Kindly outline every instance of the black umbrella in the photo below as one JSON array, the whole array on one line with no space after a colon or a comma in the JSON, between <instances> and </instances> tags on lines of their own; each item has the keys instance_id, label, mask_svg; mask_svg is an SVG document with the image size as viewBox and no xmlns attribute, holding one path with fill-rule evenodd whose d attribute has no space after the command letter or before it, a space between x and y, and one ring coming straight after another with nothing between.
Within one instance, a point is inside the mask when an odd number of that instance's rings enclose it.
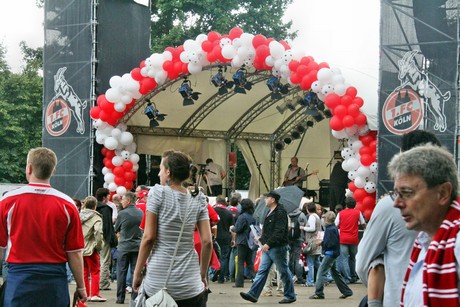
<instances>
[{"instance_id":1,"label":"black umbrella","mask_svg":"<svg viewBox=\"0 0 460 307\"><path fill-rule=\"evenodd\" d=\"M289 213L300 207L301 200L304 195L304 191L297 186L296 185L292 185L292 186L281 187L274 190L281 196L279 202L279 203L283 205L288 214Z\"/></svg>"}]
</instances>

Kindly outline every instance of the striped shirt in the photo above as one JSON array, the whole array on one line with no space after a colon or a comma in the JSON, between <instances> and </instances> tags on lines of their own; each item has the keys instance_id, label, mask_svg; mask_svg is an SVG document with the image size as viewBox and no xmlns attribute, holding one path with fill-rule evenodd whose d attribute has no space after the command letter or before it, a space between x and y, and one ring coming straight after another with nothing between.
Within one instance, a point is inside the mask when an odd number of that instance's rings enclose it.
<instances>
[{"instance_id":1,"label":"striped shirt","mask_svg":"<svg viewBox=\"0 0 460 307\"><path fill-rule=\"evenodd\" d=\"M195 226L198 221L209 219L205 196L201 193L195 197L188 193L184 193L173 190L167 186L155 185L149 192L147 203L147 210L158 216L158 224L157 237L147 267L147 274L144 280L144 288L148 296L152 296L162 288L164 287L168 271L183 221L186 220L186 222L173 267L167 286L168 292L175 300L182 300L191 298L198 295L204 291L204 285L201 281L199 260L194 248L193 235Z\"/></svg>"}]
</instances>

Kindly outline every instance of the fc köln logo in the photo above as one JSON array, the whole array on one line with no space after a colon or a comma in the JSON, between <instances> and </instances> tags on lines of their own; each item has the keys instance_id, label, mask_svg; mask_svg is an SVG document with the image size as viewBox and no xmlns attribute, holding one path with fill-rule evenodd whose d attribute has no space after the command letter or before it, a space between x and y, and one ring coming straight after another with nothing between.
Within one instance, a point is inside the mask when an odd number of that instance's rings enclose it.
<instances>
[{"instance_id":1,"label":"fc k\u00f6ln logo","mask_svg":"<svg viewBox=\"0 0 460 307\"><path fill-rule=\"evenodd\" d=\"M59 136L65 133L69 127L73 116L77 124L76 132L82 134L85 132L85 128L83 114L84 109L87 107L87 102L81 100L74 90L69 84L65 78L64 73L67 68L63 67L59 69L54 77L54 86L55 96L49 103L46 110L45 125L46 129L51 136Z\"/></svg>"},{"instance_id":2,"label":"fc k\u00f6ln logo","mask_svg":"<svg viewBox=\"0 0 460 307\"><path fill-rule=\"evenodd\" d=\"M65 100L61 98L56 98L50 102L47 107L45 120L46 124L46 128L49 134L53 136L59 136L66 132L70 125L71 119L70 110Z\"/></svg>"},{"instance_id":3,"label":"fc k\u00f6ln logo","mask_svg":"<svg viewBox=\"0 0 460 307\"><path fill-rule=\"evenodd\" d=\"M392 93L386 100L382 111L383 121L387 129L391 132L398 135L406 133L416 129L420 124L423 118L423 110L424 110L422 102L419 96L413 91L409 89L405 89Z\"/></svg>"}]
</instances>

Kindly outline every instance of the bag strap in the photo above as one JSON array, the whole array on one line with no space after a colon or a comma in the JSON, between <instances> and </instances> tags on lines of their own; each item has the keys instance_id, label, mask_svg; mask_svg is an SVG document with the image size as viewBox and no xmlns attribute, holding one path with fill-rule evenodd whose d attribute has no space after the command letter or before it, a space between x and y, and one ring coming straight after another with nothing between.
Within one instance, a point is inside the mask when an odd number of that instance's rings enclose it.
<instances>
[{"instance_id":1,"label":"bag strap","mask_svg":"<svg viewBox=\"0 0 460 307\"><path fill-rule=\"evenodd\" d=\"M175 259L178 249L180 242L184 229L186 221L188 217L188 208L190 204L191 200L190 199L187 201L187 205L186 207L184 221L183 219L181 228L175 248L170 265L167 274L165 283L164 288L167 288L167 284L169 280L169 279L172 269ZM174 196L174 201L176 204L176 199ZM187 192L187 198L189 194Z\"/></svg>"}]
</instances>

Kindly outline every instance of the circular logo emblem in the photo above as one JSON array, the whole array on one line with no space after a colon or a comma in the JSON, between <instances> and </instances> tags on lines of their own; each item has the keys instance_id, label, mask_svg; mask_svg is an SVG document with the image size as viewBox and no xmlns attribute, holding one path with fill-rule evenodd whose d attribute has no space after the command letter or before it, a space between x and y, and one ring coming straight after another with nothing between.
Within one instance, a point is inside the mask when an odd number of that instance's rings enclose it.
<instances>
[{"instance_id":1,"label":"circular logo emblem","mask_svg":"<svg viewBox=\"0 0 460 307\"><path fill-rule=\"evenodd\" d=\"M51 101L48 105L46 111L45 119L45 123L46 129L50 135L55 136L59 136L65 133L70 126L71 118L70 110L68 106L66 101L59 97Z\"/></svg>"},{"instance_id":2,"label":"circular logo emblem","mask_svg":"<svg viewBox=\"0 0 460 307\"><path fill-rule=\"evenodd\" d=\"M423 117L423 104L417 93L410 89L403 89L399 91L391 93L386 100L383 107L382 114L383 123L389 131L395 134L400 135L407 133L416 129L420 124Z\"/></svg>"}]
</instances>

